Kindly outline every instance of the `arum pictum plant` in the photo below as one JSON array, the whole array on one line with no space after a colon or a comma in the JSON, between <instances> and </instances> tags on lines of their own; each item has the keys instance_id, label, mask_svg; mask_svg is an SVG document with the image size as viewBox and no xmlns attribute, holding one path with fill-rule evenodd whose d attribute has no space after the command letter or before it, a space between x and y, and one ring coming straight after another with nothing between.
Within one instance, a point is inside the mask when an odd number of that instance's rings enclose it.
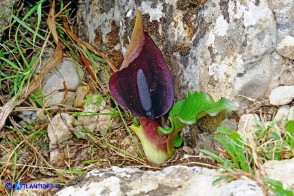
<instances>
[{"instance_id":1,"label":"arum pictum plant","mask_svg":"<svg viewBox=\"0 0 294 196\"><path fill-rule=\"evenodd\" d=\"M174 85L172 76L165 61L161 52L148 34L144 31L141 16L138 8L136 11L136 19L130 42L123 62L119 71L115 72L110 78L109 85L110 91L116 102L121 106L128 109L134 116L138 117L141 125L138 127L132 126L130 127L136 134L140 140L147 159L151 162L157 164L163 163L174 155L174 150L173 141L180 130L188 124L195 123L198 115L203 116L206 114L215 114L224 109L232 109L232 105L227 100L223 99L218 102L214 102L209 95L199 93L189 94L188 98L175 104L171 110L174 100ZM169 118L171 124L171 128L164 128L160 127L158 118L167 113L170 109Z\"/></svg>"}]
</instances>

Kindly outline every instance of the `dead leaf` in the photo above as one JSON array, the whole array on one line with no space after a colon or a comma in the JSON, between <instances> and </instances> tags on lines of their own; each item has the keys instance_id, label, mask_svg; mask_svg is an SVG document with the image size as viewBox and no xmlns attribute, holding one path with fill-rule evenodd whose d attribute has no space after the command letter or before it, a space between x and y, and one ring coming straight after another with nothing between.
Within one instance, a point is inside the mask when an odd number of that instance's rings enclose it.
<instances>
[{"instance_id":1,"label":"dead leaf","mask_svg":"<svg viewBox=\"0 0 294 196\"><path fill-rule=\"evenodd\" d=\"M96 82L100 82L99 81L97 77L96 74L93 69L91 63L85 56L81 55L80 58L81 62L82 61L86 68L89 73L94 81Z\"/></svg>"},{"instance_id":2,"label":"dead leaf","mask_svg":"<svg viewBox=\"0 0 294 196\"><path fill-rule=\"evenodd\" d=\"M104 53L98 51L92 46L86 42L82 40L79 39L71 30L69 26L67 21L65 19L63 22L63 25L67 34L79 44L84 46L97 55L104 59L109 65L113 72L116 72L117 70L117 69L110 60Z\"/></svg>"},{"instance_id":3,"label":"dead leaf","mask_svg":"<svg viewBox=\"0 0 294 196\"><path fill-rule=\"evenodd\" d=\"M47 20L47 24L49 29L50 30L55 43L56 43L57 47L60 44L59 41L58 35L56 30L55 17L55 0L53 0L52 4L51 5Z\"/></svg>"}]
</instances>

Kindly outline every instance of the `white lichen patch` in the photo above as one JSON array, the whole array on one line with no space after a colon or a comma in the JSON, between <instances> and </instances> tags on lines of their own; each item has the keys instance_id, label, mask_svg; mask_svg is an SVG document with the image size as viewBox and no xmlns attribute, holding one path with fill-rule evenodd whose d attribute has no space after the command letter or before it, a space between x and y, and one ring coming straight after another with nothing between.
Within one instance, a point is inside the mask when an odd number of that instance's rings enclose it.
<instances>
[{"instance_id":1,"label":"white lichen patch","mask_svg":"<svg viewBox=\"0 0 294 196\"><path fill-rule=\"evenodd\" d=\"M146 1L144 2L142 2L141 6L141 10L143 14L148 14L150 17L150 21L156 21L154 20L159 21L161 17L162 18L164 14L162 10L163 10L163 6L162 3L158 3L157 2L156 7L152 7L152 2Z\"/></svg>"},{"instance_id":2,"label":"white lichen patch","mask_svg":"<svg viewBox=\"0 0 294 196\"><path fill-rule=\"evenodd\" d=\"M228 10L230 18L239 20L240 19L241 19L244 14L245 7L240 3L242 2L236 1L238 2L231 1L229 2L229 6Z\"/></svg>"},{"instance_id":3,"label":"white lichen patch","mask_svg":"<svg viewBox=\"0 0 294 196\"><path fill-rule=\"evenodd\" d=\"M238 54L237 56L228 56L221 60L220 61L221 57L219 56L216 57L217 60L209 66L209 73L208 71L209 76L213 76L216 81L222 81L226 80L228 82L233 81L237 73L244 73L244 62L241 55Z\"/></svg>"},{"instance_id":4,"label":"white lichen patch","mask_svg":"<svg viewBox=\"0 0 294 196\"><path fill-rule=\"evenodd\" d=\"M213 32L210 32L208 36L208 38L206 44L208 46L214 46L215 38L215 36Z\"/></svg>"},{"instance_id":5,"label":"white lichen patch","mask_svg":"<svg viewBox=\"0 0 294 196\"><path fill-rule=\"evenodd\" d=\"M225 74L228 68L228 65L223 63L217 64L219 63L214 63L209 66L209 75L214 77L214 78L216 81L220 81L224 79L225 78Z\"/></svg>"},{"instance_id":6,"label":"white lichen patch","mask_svg":"<svg viewBox=\"0 0 294 196\"><path fill-rule=\"evenodd\" d=\"M237 73L244 73L245 71L244 66L244 62L241 55L239 54L238 54L235 60L236 69Z\"/></svg>"},{"instance_id":7,"label":"white lichen patch","mask_svg":"<svg viewBox=\"0 0 294 196\"><path fill-rule=\"evenodd\" d=\"M116 166L112 166L114 167L111 167L111 170L117 175L122 178L129 178L131 177L133 173L135 173L139 171L139 169L133 168L121 168Z\"/></svg>"},{"instance_id":8,"label":"white lichen patch","mask_svg":"<svg viewBox=\"0 0 294 196\"><path fill-rule=\"evenodd\" d=\"M267 15L268 18L269 17L273 14L272 13L270 9L264 9L267 8L267 2L263 1L262 0L259 6L257 6L253 3L255 2L248 1L246 9L244 11L244 25L245 27L257 25L255 24L261 24L267 22L266 20L264 21L263 21ZM242 9L244 9L243 7Z\"/></svg>"},{"instance_id":9,"label":"white lichen patch","mask_svg":"<svg viewBox=\"0 0 294 196\"><path fill-rule=\"evenodd\" d=\"M224 16L219 16L216 21L215 27L214 30L215 34L219 36L224 36L226 35L228 30L228 26L229 26L227 21L224 18Z\"/></svg>"}]
</instances>

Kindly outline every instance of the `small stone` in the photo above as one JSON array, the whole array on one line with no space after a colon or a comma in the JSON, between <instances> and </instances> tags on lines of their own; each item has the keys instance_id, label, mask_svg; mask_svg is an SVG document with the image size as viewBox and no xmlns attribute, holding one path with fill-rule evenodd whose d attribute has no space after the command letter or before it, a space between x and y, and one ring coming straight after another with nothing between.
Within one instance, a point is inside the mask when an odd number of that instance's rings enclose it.
<instances>
[{"instance_id":1,"label":"small stone","mask_svg":"<svg viewBox=\"0 0 294 196\"><path fill-rule=\"evenodd\" d=\"M35 120L37 116L36 117L36 112L34 111L26 110L24 111L23 111L18 115L24 122L29 124L30 123Z\"/></svg>"},{"instance_id":2,"label":"small stone","mask_svg":"<svg viewBox=\"0 0 294 196\"><path fill-rule=\"evenodd\" d=\"M288 116L288 120L294 120L294 107L293 105L290 109Z\"/></svg>"},{"instance_id":3,"label":"small stone","mask_svg":"<svg viewBox=\"0 0 294 196\"><path fill-rule=\"evenodd\" d=\"M77 122L76 121L76 126L81 126L84 128L86 128L94 132L94 131L98 130L99 132L103 134L106 133L107 127L111 125L110 122L112 119L111 113L113 112L108 109L104 109L99 112L99 115L95 114L87 116L79 116Z\"/></svg>"},{"instance_id":4,"label":"small stone","mask_svg":"<svg viewBox=\"0 0 294 196\"><path fill-rule=\"evenodd\" d=\"M290 106L288 105L283 105L285 106L281 106L278 110L274 118L274 120L283 120L287 119L290 111Z\"/></svg>"},{"instance_id":5,"label":"small stone","mask_svg":"<svg viewBox=\"0 0 294 196\"><path fill-rule=\"evenodd\" d=\"M81 81L81 77L83 74L83 70L72 61L68 60L64 60L60 66L55 70L49 74L48 75L45 80L43 85L42 90L45 96L45 100L47 104L51 106L55 106L59 104L62 104L65 98L66 98L66 103L64 104L71 105L72 105L75 94L75 93L71 91L75 91L78 87ZM67 95L65 93L65 85L68 90Z\"/></svg>"},{"instance_id":6,"label":"small stone","mask_svg":"<svg viewBox=\"0 0 294 196\"><path fill-rule=\"evenodd\" d=\"M63 160L65 159L64 155L65 155L61 149L60 148L59 150L57 145L49 145L50 151L50 163L54 164L54 165L58 164L56 165L61 165L63 164Z\"/></svg>"},{"instance_id":7,"label":"small stone","mask_svg":"<svg viewBox=\"0 0 294 196\"><path fill-rule=\"evenodd\" d=\"M286 36L285 38L281 40L281 41L278 45L276 51L277 49L277 53L278 53L282 56L287 58L290 59L294 60L294 37L290 36Z\"/></svg>"},{"instance_id":8,"label":"small stone","mask_svg":"<svg viewBox=\"0 0 294 196\"><path fill-rule=\"evenodd\" d=\"M277 160L272 160L265 162L263 166L268 177L269 178L279 181L286 187L283 188L291 188L294 192L294 168L293 170L294 162L294 158L293 158L289 160L283 160L275 161Z\"/></svg>"},{"instance_id":9,"label":"small stone","mask_svg":"<svg viewBox=\"0 0 294 196\"><path fill-rule=\"evenodd\" d=\"M80 127L85 128L93 132L95 132L97 128L98 120L99 116L97 115L92 115L88 116L79 116L77 121L76 124L78 126L82 126Z\"/></svg>"},{"instance_id":10,"label":"small stone","mask_svg":"<svg viewBox=\"0 0 294 196\"><path fill-rule=\"evenodd\" d=\"M237 132L243 136L246 139L248 134L253 132L257 130L258 130L258 125L257 127L256 121L258 121L260 120L258 116L259 115L253 114L244 114L246 115L242 115L240 118L238 126L238 130Z\"/></svg>"},{"instance_id":11,"label":"small stone","mask_svg":"<svg viewBox=\"0 0 294 196\"><path fill-rule=\"evenodd\" d=\"M183 146L183 148L182 148L185 153L191 155L195 154L192 148L191 148L187 146Z\"/></svg>"},{"instance_id":12,"label":"small stone","mask_svg":"<svg viewBox=\"0 0 294 196\"><path fill-rule=\"evenodd\" d=\"M294 86L281 86L272 90L270 95L269 98L271 104L274 105L285 105L290 103L294 98Z\"/></svg>"},{"instance_id":13,"label":"small stone","mask_svg":"<svg viewBox=\"0 0 294 196\"><path fill-rule=\"evenodd\" d=\"M48 135L50 142L50 144L57 145L66 140L72 137L72 133L68 130L73 126L75 119L69 115L65 113L63 113L55 115L48 126Z\"/></svg>"},{"instance_id":14,"label":"small stone","mask_svg":"<svg viewBox=\"0 0 294 196\"><path fill-rule=\"evenodd\" d=\"M82 108L84 105L84 100L88 92L88 87L86 86L81 86L77 89L73 105L75 107Z\"/></svg>"}]
</instances>

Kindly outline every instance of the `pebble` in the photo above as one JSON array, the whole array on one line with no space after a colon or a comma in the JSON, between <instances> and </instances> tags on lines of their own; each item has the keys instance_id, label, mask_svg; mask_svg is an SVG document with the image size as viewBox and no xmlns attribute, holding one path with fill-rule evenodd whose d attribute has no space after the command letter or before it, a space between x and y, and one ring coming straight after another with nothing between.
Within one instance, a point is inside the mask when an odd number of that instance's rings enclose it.
<instances>
[{"instance_id":1,"label":"pebble","mask_svg":"<svg viewBox=\"0 0 294 196\"><path fill-rule=\"evenodd\" d=\"M281 40L281 41L278 45L276 51L277 49L277 53L278 53L282 56L287 58L290 59L294 60L294 37L290 36L286 36L285 38Z\"/></svg>"},{"instance_id":2,"label":"pebble","mask_svg":"<svg viewBox=\"0 0 294 196\"><path fill-rule=\"evenodd\" d=\"M99 116L97 115L92 115L88 116L79 116L77 121L76 124L78 126L82 128L85 128L92 131L93 132L95 132L97 128L97 125Z\"/></svg>"},{"instance_id":3,"label":"pebble","mask_svg":"<svg viewBox=\"0 0 294 196\"><path fill-rule=\"evenodd\" d=\"M58 107L55 105L62 104L64 100L64 98L68 98L67 99L65 104L71 106L73 102L75 94L73 91L77 90L78 87L81 82L82 75L83 77L83 72L81 68L74 63L73 61L69 60L64 60L60 66L49 74L47 76L45 79L44 84L42 88L42 91L45 96L45 100L48 105ZM65 85L68 90L67 95L65 93Z\"/></svg>"},{"instance_id":4,"label":"pebble","mask_svg":"<svg viewBox=\"0 0 294 196\"><path fill-rule=\"evenodd\" d=\"M34 121L37 117L36 113L35 111L25 110L21 112L18 116L21 118L22 118L23 121L29 124L30 122L31 124L33 120Z\"/></svg>"},{"instance_id":5,"label":"pebble","mask_svg":"<svg viewBox=\"0 0 294 196\"><path fill-rule=\"evenodd\" d=\"M283 120L287 119L290 111L290 106L288 105L284 105L280 107L277 112L274 118L274 120L279 121L279 120Z\"/></svg>"},{"instance_id":6,"label":"pebble","mask_svg":"<svg viewBox=\"0 0 294 196\"><path fill-rule=\"evenodd\" d=\"M81 108L84 106L84 100L87 94L89 89L88 88L87 86L81 86L77 89L73 105L74 107Z\"/></svg>"},{"instance_id":7,"label":"pebble","mask_svg":"<svg viewBox=\"0 0 294 196\"><path fill-rule=\"evenodd\" d=\"M272 90L270 95L269 98L271 104L274 105L285 105L290 103L294 98L294 86L281 86Z\"/></svg>"},{"instance_id":8,"label":"pebble","mask_svg":"<svg viewBox=\"0 0 294 196\"><path fill-rule=\"evenodd\" d=\"M48 135L50 142L50 144L57 145L64 141L65 140L69 139L72 137L72 133L69 131L70 127L74 127L73 126L75 119L69 115L65 113L63 113L55 115L48 126ZM67 124L64 123L67 122Z\"/></svg>"}]
</instances>

